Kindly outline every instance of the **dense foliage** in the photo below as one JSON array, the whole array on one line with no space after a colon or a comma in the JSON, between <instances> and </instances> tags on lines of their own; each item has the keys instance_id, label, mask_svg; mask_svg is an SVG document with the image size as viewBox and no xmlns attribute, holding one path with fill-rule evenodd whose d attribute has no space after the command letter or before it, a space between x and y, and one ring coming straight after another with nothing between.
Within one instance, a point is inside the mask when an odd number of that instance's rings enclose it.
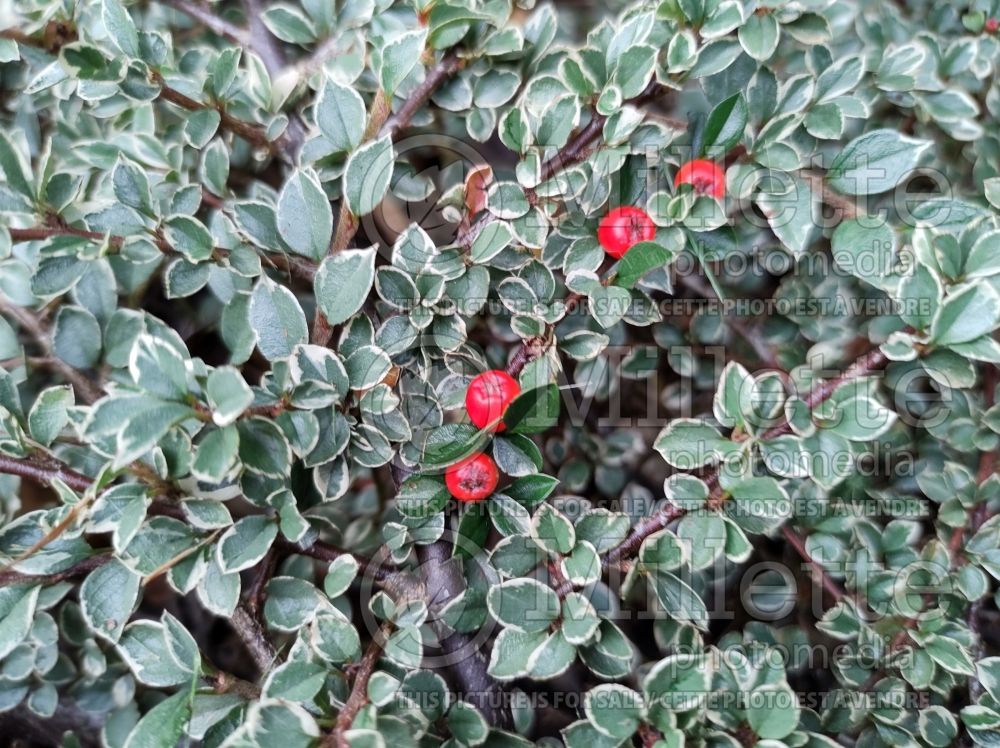
<instances>
[{"instance_id":1,"label":"dense foliage","mask_svg":"<svg viewBox=\"0 0 1000 748\"><path fill-rule=\"evenodd\" d=\"M751 747L1000 745L1000 509L998 383L1000 308L1000 0L679 0L537 4L530 0L173 0L0 0L0 713L3 741L112 747L510 745Z\"/></svg>"}]
</instances>

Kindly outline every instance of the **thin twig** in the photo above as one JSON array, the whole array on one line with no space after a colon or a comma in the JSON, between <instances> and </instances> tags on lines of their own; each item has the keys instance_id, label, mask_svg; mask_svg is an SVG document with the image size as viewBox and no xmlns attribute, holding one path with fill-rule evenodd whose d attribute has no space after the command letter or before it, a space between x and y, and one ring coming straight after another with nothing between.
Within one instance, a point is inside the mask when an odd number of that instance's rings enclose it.
<instances>
[{"instance_id":1,"label":"thin twig","mask_svg":"<svg viewBox=\"0 0 1000 748\"><path fill-rule=\"evenodd\" d=\"M244 605L239 604L229 619L233 628L240 637L261 673L267 673L277 658L276 652L267 637L259 621L248 611Z\"/></svg>"},{"instance_id":2,"label":"thin twig","mask_svg":"<svg viewBox=\"0 0 1000 748\"><path fill-rule=\"evenodd\" d=\"M278 40L263 22L263 13L266 8L259 0L244 0L244 5L249 22L249 44L254 52L260 56L268 73L274 76L285 65L285 56L284 51Z\"/></svg>"},{"instance_id":3,"label":"thin twig","mask_svg":"<svg viewBox=\"0 0 1000 748\"><path fill-rule=\"evenodd\" d=\"M815 579L819 581L827 592L835 602L839 602L847 595L840 586L812 556L808 551L804 541L794 529L786 525L781 528L783 536L810 568Z\"/></svg>"},{"instance_id":4,"label":"thin twig","mask_svg":"<svg viewBox=\"0 0 1000 748\"><path fill-rule=\"evenodd\" d=\"M93 480L62 463L55 463L47 464L41 461L30 458L17 458L4 455L0 455L0 473L16 475L21 477L30 479L44 486L50 486L56 479L60 480L75 491L82 493L88 490Z\"/></svg>"},{"instance_id":5,"label":"thin twig","mask_svg":"<svg viewBox=\"0 0 1000 748\"><path fill-rule=\"evenodd\" d=\"M346 735L358 713L368 702L367 686L381 656L386 642L392 630L392 624L387 622L374 635L356 669L350 694L338 714L334 728L322 741L321 748L350 748Z\"/></svg>"},{"instance_id":6,"label":"thin twig","mask_svg":"<svg viewBox=\"0 0 1000 748\"><path fill-rule=\"evenodd\" d=\"M451 50L428 70L423 81L411 91L403 105L396 112L391 114L378 130L378 137L389 135L394 138L403 130L409 127L413 117L426 103L440 86L458 72L466 63L457 50Z\"/></svg>"},{"instance_id":7,"label":"thin twig","mask_svg":"<svg viewBox=\"0 0 1000 748\"><path fill-rule=\"evenodd\" d=\"M239 136L255 147L261 149L269 151L272 155L281 155L285 145L283 136L272 141L267 138L265 128L257 123L244 121L229 114L221 104L215 105L204 103L191 98L166 84L165 79L158 71L152 70L151 75L153 81L161 86L159 98L189 111L196 111L208 109L215 109L220 114L220 127Z\"/></svg>"},{"instance_id":8,"label":"thin twig","mask_svg":"<svg viewBox=\"0 0 1000 748\"><path fill-rule=\"evenodd\" d=\"M112 558L112 554L100 553L88 557L61 571L42 575L23 574L19 572L7 570L0 572L0 588L17 584L33 584L50 585L85 575L109 562Z\"/></svg>"},{"instance_id":9,"label":"thin twig","mask_svg":"<svg viewBox=\"0 0 1000 748\"><path fill-rule=\"evenodd\" d=\"M214 33L244 47L250 47L250 35L247 29L229 22L217 15L210 9L190 0L159 0L165 5L172 7L200 23Z\"/></svg>"}]
</instances>

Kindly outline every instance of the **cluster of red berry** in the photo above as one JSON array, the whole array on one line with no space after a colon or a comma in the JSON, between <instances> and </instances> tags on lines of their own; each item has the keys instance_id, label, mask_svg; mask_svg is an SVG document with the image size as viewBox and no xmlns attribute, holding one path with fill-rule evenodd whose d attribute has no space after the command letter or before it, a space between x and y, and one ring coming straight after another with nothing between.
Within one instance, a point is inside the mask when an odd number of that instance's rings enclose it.
<instances>
[{"instance_id":1,"label":"cluster of red berry","mask_svg":"<svg viewBox=\"0 0 1000 748\"><path fill-rule=\"evenodd\" d=\"M470 420L478 428L501 433L505 428L502 418L508 406L520 393L520 386L513 377L501 370L490 370L473 377L466 394L465 404ZM633 206L620 206L608 212L598 226L598 240L608 254L616 259L621 259L634 244L654 239L656 228L650 216L643 209ZM447 468L445 475L446 486L453 497L464 502L481 501L492 494L499 482L499 471L494 459L480 451ZM725 173L717 163L703 159L696 159L682 165L675 178L675 187L689 183L697 192L720 198L725 194Z\"/></svg>"},{"instance_id":2,"label":"cluster of red berry","mask_svg":"<svg viewBox=\"0 0 1000 748\"><path fill-rule=\"evenodd\" d=\"M508 406L522 392L518 382L506 372L499 370L491 370L482 373L473 378L467 390L465 401L467 412L472 423L478 428L498 432L506 430L502 417ZM489 455L479 452L446 469L445 479L448 490L458 500L467 502L480 501L492 494L499 480L499 471L495 462Z\"/></svg>"},{"instance_id":3,"label":"cluster of red berry","mask_svg":"<svg viewBox=\"0 0 1000 748\"><path fill-rule=\"evenodd\" d=\"M653 240L657 229L651 218L643 209L633 206L621 206L608 212L601 221L598 228L598 240L608 255L616 259L621 259L631 247L640 242ZM675 187L685 184L690 184L696 192L720 199L725 195L725 173L721 166L712 161L704 159L695 159L682 165L675 176Z\"/></svg>"}]
</instances>

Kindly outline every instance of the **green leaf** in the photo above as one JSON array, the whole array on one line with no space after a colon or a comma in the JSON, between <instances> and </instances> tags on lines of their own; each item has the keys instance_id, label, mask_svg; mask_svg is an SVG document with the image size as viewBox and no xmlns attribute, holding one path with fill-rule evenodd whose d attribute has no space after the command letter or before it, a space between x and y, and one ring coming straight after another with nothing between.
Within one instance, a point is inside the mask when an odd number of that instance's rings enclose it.
<instances>
[{"instance_id":1,"label":"green leaf","mask_svg":"<svg viewBox=\"0 0 1000 748\"><path fill-rule=\"evenodd\" d=\"M702 420L683 418L679 418L672 421L663 429L656 439L653 446L671 466L685 470L691 470L709 463L737 448L734 444L720 435L717 429Z\"/></svg>"},{"instance_id":2,"label":"green leaf","mask_svg":"<svg viewBox=\"0 0 1000 748\"><path fill-rule=\"evenodd\" d=\"M946 636L932 634L927 637L923 648L939 666L949 672L964 675L971 676L975 674L975 666L969 652L958 641Z\"/></svg>"},{"instance_id":3,"label":"green leaf","mask_svg":"<svg viewBox=\"0 0 1000 748\"><path fill-rule=\"evenodd\" d=\"M430 431L425 442L421 463L430 466L444 466L457 462L482 448L489 436L486 432L481 431L470 424L460 423L452 423L437 428Z\"/></svg>"},{"instance_id":4,"label":"green leaf","mask_svg":"<svg viewBox=\"0 0 1000 748\"><path fill-rule=\"evenodd\" d=\"M166 655L168 646L164 626L158 622L144 620L128 624L116 645L118 652L140 682L150 687L159 688L175 686L189 681L191 677L190 664L182 666Z\"/></svg>"},{"instance_id":5,"label":"green leaf","mask_svg":"<svg viewBox=\"0 0 1000 748\"><path fill-rule=\"evenodd\" d=\"M34 191L30 174L19 149L13 143L5 132L0 132L0 168L5 178L6 183L29 201L29 205L34 202Z\"/></svg>"},{"instance_id":6,"label":"green leaf","mask_svg":"<svg viewBox=\"0 0 1000 748\"><path fill-rule=\"evenodd\" d=\"M387 94L392 95L413 69L420 59L427 36L427 29L416 29L398 35L391 39L381 50L379 72L379 78L382 88Z\"/></svg>"},{"instance_id":7,"label":"green leaf","mask_svg":"<svg viewBox=\"0 0 1000 748\"><path fill-rule=\"evenodd\" d=\"M652 709L654 705L670 711L688 711L702 703L711 691L712 666L710 658L700 654L685 653L670 656L655 663L642 680L642 688L646 703Z\"/></svg>"},{"instance_id":8,"label":"green leaf","mask_svg":"<svg viewBox=\"0 0 1000 748\"><path fill-rule=\"evenodd\" d=\"M504 490L505 494L527 508L532 508L546 499L555 489L559 484L559 479L543 474L533 474L518 478Z\"/></svg>"},{"instance_id":9,"label":"green leaf","mask_svg":"<svg viewBox=\"0 0 1000 748\"><path fill-rule=\"evenodd\" d=\"M282 238L293 250L304 256L318 260L326 254L330 245L333 227L333 213L328 199L313 171L296 170L285 183L278 198L276 218L276 227Z\"/></svg>"},{"instance_id":10,"label":"green leaf","mask_svg":"<svg viewBox=\"0 0 1000 748\"><path fill-rule=\"evenodd\" d=\"M851 140L834 160L826 174L827 181L832 188L845 195L862 195L877 194L891 189L901 182L905 176L917 166L923 153L931 146L930 141L911 138L891 129L878 129Z\"/></svg>"},{"instance_id":11,"label":"green leaf","mask_svg":"<svg viewBox=\"0 0 1000 748\"><path fill-rule=\"evenodd\" d=\"M143 170L133 162L120 157L112 173L112 181L115 197L125 205L148 213L151 208L151 198L148 178Z\"/></svg>"},{"instance_id":12,"label":"green leaf","mask_svg":"<svg viewBox=\"0 0 1000 748\"><path fill-rule=\"evenodd\" d=\"M965 286L946 297L931 325L931 341L939 345L946 345L969 342L994 330L1000 320L1000 295L990 286L983 282L977 282Z\"/></svg>"},{"instance_id":13,"label":"green leaf","mask_svg":"<svg viewBox=\"0 0 1000 748\"><path fill-rule=\"evenodd\" d=\"M533 633L546 631L559 614L560 608L559 600L552 589L532 579L524 578L517 578L491 586L487 595L487 604L491 615L503 625L520 632Z\"/></svg>"},{"instance_id":14,"label":"green leaf","mask_svg":"<svg viewBox=\"0 0 1000 748\"><path fill-rule=\"evenodd\" d=\"M275 36L283 41L294 44L307 44L316 40L316 31L311 20L296 7L282 4L275 4L263 12L262 21Z\"/></svg>"},{"instance_id":15,"label":"green leaf","mask_svg":"<svg viewBox=\"0 0 1000 748\"><path fill-rule=\"evenodd\" d=\"M746 103L742 95L737 93L715 106L709 116L702 134L702 154L710 158L718 158L726 153L737 144L745 132L748 121L748 112Z\"/></svg>"},{"instance_id":16,"label":"green leaf","mask_svg":"<svg viewBox=\"0 0 1000 748\"><path fill-rule=\"evenodd\" d=\"M160 398L175 401L184 400L187 395L187 372L185 361L178 353L175 348L164 341L151 335L142 334L137 338L129 357L129 372L137 384L144 390Z\"/></svg>"},{"instance_id":17,"label":"green leaf","mask_svg":"<svg viewBox=\"0 0 1000 748\"><path fill-rule=\"evenodd\" d=\"M278 527L274 521L262 515L254 515L242 518L221 536L217 545L217 557L221 570L225 573L238 572L256 565L266 554L277 535Z\"/></svg>"},{"instance_id":18,"label":"green leaf","mask_svg":"<svg viewBox=\"0 0 1000 748\"><path fill-rule=\"evenodd\" d=\"M958 732L958 724L953 714L942 706L930 706L920 710L918 724L920 735L926 743L934 748L944 748L951 745Z\"/></svg>"},{"instance_id":19,"label":"green leaf","mask_svg":"<svg viewBox=\"0 0 1000 748\"><path fill-rule=\"evenodd\" d=\"M290 444L278 425L274 421L261 417L240 419L236 424L239 436L239 456L246 470L269 478L284 478L290 470L292 455Z\"/></svg>"},{"instance_id":20,"label":"green leaf","mask_svg":"<svg viewBox=\"0 0 1000 748\"><path fill-rule=\"evenodd\" d=\"M399 629L390 636L386 643L384 652L387 658L404 668L412 669L419 668L423 652L423 645L419 629L414 626Z\"/></svg>"},{"instance_id":21,"label":"green leaf","mask_svg":"<svg viewBox=\"0 0 1000 748\"><path fill-rule=\"evenodd\" d=\"M253 394L249 386L237 369L230 367L220 367L210 372L206 385L206 395L208 403L212 411L212 418L214 423L219 426L226 426L235 421L243 411L253 403Z\"/></svg>"},{"instance_id":22,"label":"green leaf","mask_svg":"<svg viewBox=\"0 0 1000 748\"><path fill-rule=\"evenodd\" d=\"M86 622L96 635L112 643L116 643L121 636L138 598L140 579L138 574L117 559L113 559L89 574L80 587L80 609Z\"/></svg>"},{"instance_id":23,"label":"green leaf","mask_svg":"<svg viewBox=\"0 0 1000 748\"><path fill-rule=\"evenodd\" d=\"M507 432L517 434L528 434L544 432L555 425L558 421L561 403L560 392L557 385L552 384L541 387L534 388L522 393L508 406L503 419Z\"/></svg>"},{"instance_id":24,"label":"green leaf","mask_svg":"<svg viewBox=\"0 0 1000 748\"><path fill-rule=\"evenodd\" d=\"M463 701L455 701L449 710L447 716L448 729L453 738L468 746L478 746L486 740L490 731L489 726L482 714L473 706Z\"/></svg>"},{"instance_id":25,"label":"green leaf","mask_svg":"<svg viewBox=\"0 0 1000 748\"><path fill-rule=\"evenodd\" d=\"M438 513L444 508L450 498L450 494L444 483L440 478L429 476L412 476L401 484L396 498L397 502L397 507L404 516L412 518L426 518Z\"/></svg>"},{"instance_id":26,"label":"green leaf","mask_svg":"<svg viewBox=\"0 0 1000 748\"><path fill-rule=\"evenodd\" d=\"M775 52L780 38L780 27L777 20L771 12L752 13L738 32L739 41L745 52L754 59L760 61L765 61Z\"/></svg>"},{"instance_id":27,"label":"green leaf","mask_svg":"<svg viewBox=\"0 0 1000 748\"><path fill-rule=\"evenodd\" d=\"M143 716L128 735L124 748L174 748L180 740L191 717L192 705L191 693L181 691L159 702Z\"/></svg>"},{"instance_id":28,"label":"green leaf","mask_svg":"<svg viewBox=\"0 0 1000 748\"><path fill-rule=\"evenodd\" d=\"M532 518L530 532L531 538L542 548L552 554L568 554L572 549L576 542L575 530L571 522L564 515L549 504L543 504L535 513Z\"/></svg>"},{"instance_id":29,"label":"green leaf","mask_svg":"<svg viewBox=\"0 0 1000 748\"><path fill-rule=\"evenodd\" d=\"M895 255L897 244L895 232L885 221L873 226L850 219L841 222L835 230L831 238L832 251L834 260L841 269L860 279L877 286L879 279L890 272Z\"/></svg>"},{"instance_id":30,"label":"green leaf","mask_svg":"<svg viewBox=\"0 0 1000 748\"><path fill-rule=\"evenodd\" d=\"M656 242L648 241L637 243L629 249L619 263L614 281L615 285L628 289L632 288L646 275L654 270L667 267L669 263L673 258L673 253Z\"/></svg>"},{"instance_id":31,"label":"green leaf","mask_svg":"<svg viewBox=\"0 0 1000 748\"><path fill-rule=\"evenodd\" d=\"M46 446L51 444L67 424L69 419L68 410L74 403L72 388L67 385L46 388L37 397L28 415L28 427L32 437L36 441Z\"/></svg>"},{"instance_id":32,"label":"green leaf","mask_svg":"<svg viewBox=\"0 0 1000 748\"><path fill-rule=\"evenodd\" d=\"M725 510L728 516L744 530L750 533L768 533L784 522L792 514L792 506L787 492L774 478L766 476L749 478L730 489L730 499L725 502Z\"/></svg>"},{"instance_id":33,"label":"green leaf","mask_svg":"<svg viewBox=\"0 0 1000 748\"><path fill-rule=\"evenodd\" d=\"M796 256L804 255L810 245L814 230L819 223L818 203L809 184L795 176L782 181L774 180L774 186L779 189L762 191L757 198L759 204L775 234L788 249Z\"/></svg>"},{"instance_id":34,"label":"green leaf","mask_svg":"<svg viewBox=\"0 0 1000 748\"><path fill-rule=\"evenodd\" d=\"M337 664L353 660L361 651L360 639L356 629L344 615L334 608L316 617L310 628L310 644L319 656L328 661Z\"/></svg>"},{"instance_id":35,"label":"green leaf","mask_svg":"<svg viewBox=\"0 0 1000 748\"><path fill-rule=\"evenodd\" d=\"M315 117L317 125L324 136L338 152L348 152L356 148L361 141L364 133L366 118L366 111L363 99L353 88L345 86L326 76L316 103Z\"/></svg>"},{"instance_id":36,"label":"green leaf","mask_svg":"<svg viewBox=\"0 0 1000 748\"><path fill-rule=\"evenodd\" d=\"M329 324L337 325L346 321L361 309L371 290L375 275L376 248L372 247L367 249L344 250L326 258L321 265L315 277L315 291L317 302Z\"/></svg>"},{"instance_id":37,"label":"green leaf","mask_svg":"<svg viewBox=\"0 0 1000 748\"><path fill-rule=\"evenodd\" d=\"M585 693L584 706L587 719L603 735L620 740L627 738L635 732L645 712L645 706L642 695L620 684L602 684Z\"/></svg>"},{"instance_id":38,"label":"green leaf","mask_svg":"<svg viewBox=\"0 0 1000 748\"><path fill-rule=\"evenodd\" d=\"M800 709L797 696L786 683L760 685L752 692L746 711L747 720L757 736L762 739L780 740L790 734L798 726Z\"/></svg>"},{"instance_id":39,"label":"green leaf","mask_svg":"<svg viewBox=\"0 0 1000 748\"><path fill-rule=\"evenodd\" d=\"M359 570L358 561L352 556L345 554L335 559L328 567L323 586L325 594L332 599L337 597L345 592L356 577Z\"/></svg>"},{"instance_id":40,"label":"green leaf","mask_svg":"<svg viewBox=\"0 0 1000 748\"><path fill-rule=\"evenodd\" d=\"M128 57L136 58L140 57L140 50L138 33L135 25L127 11L119 0L102 0L101 9L101 17L112 41L121 52Z\"/></svg>"},{"instance_id":41,"label":"green leaf","mask_svg":"<svg viewBox=\"0 0 1000 748\"><path fill-rule=\"evenodd\" d=\"M53 332L53 349L56 356L73 367L84 369L94 367L100 359L101 351L101 328L93 314L82 307L67 305L60 308L56 316Z\"/></svg>"},{"instance_id":42,"label":"green leaf","mask_svg":"<svg viewBox=\"0 0 1000 748\"><path fill-rule=\"evenodd\" d=\"M20 584L16 584L0 588L0 659L4 658L20 644L29 633L34 616L41 586L37 585L31 586Z\"/></svg>"},{"instance_id":43,"label":"green leaf","mask_svg":"<svg viewBox=\"0 0 1000 748\"><path fill-rule=\"evenodd\" d=\"M214 246L212 236L206 227L199 221L191 216L183 215L174 215L165 220L163 226L165 238L172 247L194 263L205 261L212 257Z\"/></svg>"},{"instance_id":44,"label":"green leaf","mask_svg":"<svg viewBox=\"0 0 1000 748\"><path fill-rule=\"evenodd\" d=\"M294 294L287 288L278 284L265 276L257 284L252 294L249 309L249 322L256 335L257 346L268 361L288 357L295 346L307 342L308 332L306 318Z\"/></svg>"},{"instance_id":45,"label":"green leaf","mask_svg":"<svg viewBox=\"0 0 1000 748\"><path fill-rule=\"evenodd\" d=\"M391 137L387 135L381 138L366 143L352 153L347 162L344 174L344 193L349 209L354 216L359 217L369 214L377 207L388 189L393 173L393 149Z\"/></svg>"}]
</instances>

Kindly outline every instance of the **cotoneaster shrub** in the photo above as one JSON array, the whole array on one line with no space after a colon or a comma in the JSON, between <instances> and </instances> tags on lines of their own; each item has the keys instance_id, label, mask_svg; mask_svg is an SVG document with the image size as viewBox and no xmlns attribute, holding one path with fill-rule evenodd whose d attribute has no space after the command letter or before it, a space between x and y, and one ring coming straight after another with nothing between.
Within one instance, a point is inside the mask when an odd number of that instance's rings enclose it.
<instances>
[{"instance_id":1,"label":"cotoneaster shrub","mask_svg":"<svg viewBox=\"0 0 1000 748\"><path fill-rule=\"evenodd\" d=\"M1000 746L1000 548L997 375L1000 358L1000 92L997 0L887 2L883 0L700 0L538 4L525 0L333 0L246 1L0 0L0 507L0 743L74 746L510 746L528 744L750 747ZM468 384L483 371L498 371L468 399Z\"/></svg>"}]
</instances>

